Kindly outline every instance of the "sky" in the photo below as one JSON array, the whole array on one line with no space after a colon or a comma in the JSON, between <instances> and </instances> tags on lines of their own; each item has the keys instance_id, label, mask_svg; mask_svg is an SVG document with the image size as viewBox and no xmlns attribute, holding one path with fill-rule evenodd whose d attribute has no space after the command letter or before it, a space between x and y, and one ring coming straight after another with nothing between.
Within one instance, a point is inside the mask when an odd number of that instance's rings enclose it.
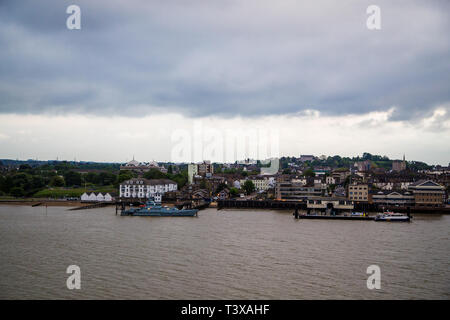
<instances>
[{"instance_id":1,"label":"sky","mask_svg":"<svg viewBox=\"0 0 450 320\"><path fill-rule=\"evenodd\" d=\"M203 159L229 162L249 157L296 156L302 154L355 156L367 152L399 159L405 154L407 159L447 165L450 161L450 2L444 0L418 1L349 0L345 1L186 0L182 1L131 0L125 1L17 1L1 0L0 5L0 158L80 160L122 162L135 158L141 161L199 161ZM69 30L66 25L68 5L77 4L81 10L81 29ZM369 30L366 24L369 4L380 7L381 30Z\"/></svg>"}]
</instances>

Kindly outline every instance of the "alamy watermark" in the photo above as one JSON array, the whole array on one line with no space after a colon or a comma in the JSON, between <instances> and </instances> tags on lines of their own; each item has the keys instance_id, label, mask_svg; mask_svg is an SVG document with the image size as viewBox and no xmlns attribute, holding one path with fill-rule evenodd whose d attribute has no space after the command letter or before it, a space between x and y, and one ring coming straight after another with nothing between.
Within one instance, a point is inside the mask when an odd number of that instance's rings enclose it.
<instances>
[{"instance_id":1,"label":"alamy watermark","mask_svg":"<svg viewBox=\"0 0 450 320\"><path fill-rule=\"evenodd\" d=\"M268 127L228 128L222 130L206 125L200 119L193 122L192 130L182 129L177 129L172 132L171 137L171 141L173 145L171 151L171 162L200 162L204 160L209 160L213 162L230 163L246 159L260 160L264 164L271 165L267 168L263 168L266 174L276 173L278 171L279 145L280 138L278 129Z\"/></svg>"},{"instance_id":2,"label":"alamy watermark","mask_svg":"<svg viewBox=\"0 0 450 320\"><path fill-rule=\"evenodd\" d=\"M66 25L69 30L74 30L74 29L78 30L81 29L81 10L79 6L75 5L71 5L67 7L66 12L66 13L71 15L66 19Z\"/></svg>"},{"instance_id":3,"label":"alamy watermark","mask_svg":"<svg viewBox=\"0 0 450 320\"><path fill-rule=\"evenodd\" d=\"M368 278L366 283L369 290L377 289L381 289L381 270L379 266L377 265L371 265L367 267L366 273L371 275Z\"/></svg>"},{"instance_id":4,"label":"alamy watermark","mask_svg":"<svg viewBox=\"0 0 450 320\"><path fill-rule=\"evenodd\" d=\"M66 285L69 290L77 289L81 289L81 271L79 266L75 265L69 265L67 268L66 273L71 275L67 278L66 283Z\"/></svg>"},{"instance_id":5,"label":"alamy watermark","mask_svg":"<svg viewBox=\"0 0 450 320\"><path fill-rule=\"evenodd\" d=\"M367 7L366 12L369 16L366 21L366 25L369 30L380 30L381 28L381 10L379 6L375 5L371 5Z\"/></svg>"}]
</instances>

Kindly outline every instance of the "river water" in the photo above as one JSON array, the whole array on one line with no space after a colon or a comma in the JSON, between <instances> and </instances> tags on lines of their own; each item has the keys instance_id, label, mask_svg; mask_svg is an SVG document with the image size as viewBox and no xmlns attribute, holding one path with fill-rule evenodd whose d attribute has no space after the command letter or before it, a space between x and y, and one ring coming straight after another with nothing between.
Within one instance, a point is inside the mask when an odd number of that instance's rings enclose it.
<instances>
[{"instance_id":1,"label":"river water","mask_svg":"<svg viewBox=\"0 0 450 320\"><path fill-rule=\"evenodd\" d=\"M112 207L71 212L61 207L45 207L5 206L0 207L0 299L433 299L450 299L450 215L416 215L412 223L391 223L367 221L294 220L290 211L249 210L225 210L207 209L199 212L199 217L118 217ZM81 290L69 290L66 285L68 265L78 265L81 270ZM366 272L369 265L379 265L381 272L381 289L368 290L366 282L369 276Z\"/></svg>"}]
</instances>

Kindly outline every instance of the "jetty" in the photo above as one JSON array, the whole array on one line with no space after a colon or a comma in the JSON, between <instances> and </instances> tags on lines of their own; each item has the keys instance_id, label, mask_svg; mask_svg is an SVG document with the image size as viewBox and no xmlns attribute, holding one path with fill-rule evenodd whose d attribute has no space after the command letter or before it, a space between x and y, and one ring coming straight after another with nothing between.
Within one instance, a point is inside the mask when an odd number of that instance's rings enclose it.
<instances>
[{"instance_id":1,"label":"jetty","mask_svg":"<svg viewBox=\"0 0 450 320\"><path fill-rule=\"evenodd\" d=\"M355 216L335 215L321 215L311 214L309 215L298 215L298 219L312 219L333 220L348 220L367 221L372 221L376 218L373 216Z\"/></svg>"}]
</instances>

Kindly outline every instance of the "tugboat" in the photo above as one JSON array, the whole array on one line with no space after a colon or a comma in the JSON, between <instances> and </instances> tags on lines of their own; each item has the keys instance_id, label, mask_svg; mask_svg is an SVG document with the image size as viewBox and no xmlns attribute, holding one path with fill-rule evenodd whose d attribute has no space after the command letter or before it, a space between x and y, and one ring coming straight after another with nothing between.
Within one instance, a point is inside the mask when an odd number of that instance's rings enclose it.
<instances>
[{"instance_id":1,"label":"tugboat","mask_svg":"<svg viewBox=\"0 0 450 320\"><path fill-rule=\"evenodd\" d=\"M389 211L382 213L378 214L375 218L375 221L379 221L396 222L409 222L411 219L411 217L409 213L407 215L399 213L397 213L390 211Z\"/></svg>"},{"instance_id":2,"label":"tugboat","mask_svg":"<svg viewBox=\"0 0 450 320\"><path fill-rule=\"evenodd\" d=\"M176 217L197 216L198 209L183 209L173 208L165 206L161 206L161 204L157 204L153 199L149 199L144 205L137 208L131 208L127 210L121 210L121 216L167 216Z\"/></svg>"}]
</instances>

